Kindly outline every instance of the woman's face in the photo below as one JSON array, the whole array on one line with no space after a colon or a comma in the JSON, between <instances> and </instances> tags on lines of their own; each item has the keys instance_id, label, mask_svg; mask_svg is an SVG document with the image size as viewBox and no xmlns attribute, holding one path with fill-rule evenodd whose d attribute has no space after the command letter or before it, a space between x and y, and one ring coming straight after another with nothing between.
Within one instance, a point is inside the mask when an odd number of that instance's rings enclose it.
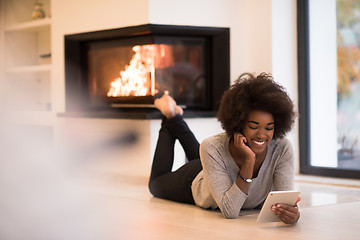
<instances>
[{"instance_id":1,"label":"woman's face","mask_svg":"<svg viewBox=\"0 0 360 240\"><path fill-rule=\"evenodd\" d=\"M246 138L248 145L255 154L259 154L262 153L273 138L274 132L274 127L275 127L273 115L270 113L258 110L254 110L249 113L248 119L243 129L242 133Z\"/></svg>"}]
</instances>

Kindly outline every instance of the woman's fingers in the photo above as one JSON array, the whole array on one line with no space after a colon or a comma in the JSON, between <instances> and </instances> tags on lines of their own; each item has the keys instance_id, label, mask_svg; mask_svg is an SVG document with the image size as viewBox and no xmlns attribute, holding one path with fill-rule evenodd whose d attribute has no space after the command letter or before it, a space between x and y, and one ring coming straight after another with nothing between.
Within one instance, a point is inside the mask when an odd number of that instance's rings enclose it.
<instances>
[{"instance_id":1,"label":"woman's fingers","mask_svg":"<svg viewBox=\"0 0 360 240\"><path fill-rule=\"evenodd\" d=\"M240 133L235 133L234 136L234 142L237 146L246 147L247 147L247 140L245 136Z\"/></svg>"},{"instance_id":2,"label":"woman's fingers","mask_svg":"<svg viewBox=\"0 0 360 240\"><path fill-rule=\"evenodd\" d=\"M234 145L238 148L240 148L244 146L244 144L245 146L244 141L246 141L246 138L240 133L235 133L234 136Z\"/></svg>"},{"instance_id":3,"label":"woman's fingers","mask_svg":"<svg viewBox=\"0 0 360 240\"><path fill-rule=\"evenodd\" d=\"M245 136L240 133L235 133L234 136L234 145L238 150L244 154L245 154L246 158L248 159L252 158L251 159L255 157L255 155L253 151L251 149L247 144L247 140Z\"/></svg>"},{"instance_id":4,"label":"woman's fingers","mask_svg":"<svg viewBox=\"0 0 360 240\"><path fill-rule=\"evenodd\" d=\"M299 213L297 205L293 206L291 206L283 204L277 204L273 206L272 205L272 210L275 215L281 219L284 223L288 224L292 224L297 222L300 217L300 213Z\"/></svg>"}]
</instances>

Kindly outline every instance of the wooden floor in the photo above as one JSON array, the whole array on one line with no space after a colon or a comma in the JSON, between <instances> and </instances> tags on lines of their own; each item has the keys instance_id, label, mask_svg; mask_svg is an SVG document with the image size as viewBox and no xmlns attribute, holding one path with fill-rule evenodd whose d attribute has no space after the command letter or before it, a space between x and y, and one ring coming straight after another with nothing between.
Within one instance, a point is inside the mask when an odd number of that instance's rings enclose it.
<instances>
[{"instance_id":1,"label":"wooden floor","mask_svg":"<svg viewBox=\"0 0 360 240\"><path fill-rule=\"evenodd\" d=\"M244 211L238 219L225 219L219 211L204 210L195 206L153 198L147 190L147 177L136 177L116 174L112 176L105 175L80 180L74 186L72 181L62 189L48 189L47 183L41 184L47 191L33 189L28 193L21 193L26 199L13 198L11 203L7 202L7 206L2 204L2 220L0 220L0 239L80 239L102 239L106 240L119 239L175 240L192 239L292 239L342 239L346 240L359 239L360 219L360 188L332 186L321 184L298 182L297 186L301 191L302 200L300 208L301 212L301 218L298 224L291 226L280 223L256 224L257 211Z\"/></svg>"},{"instance_id":2,"label":"wooden floor","mask_svg":"<svg viewBox=\"0 0 360 240\"><path fill-rule=\"evenodd\" d=\"M307 181L298 180L296 186L301 192L302 200L300 206L301 218L298 224L291 226L279 223L256 224L257 211L243 211L241 216L237 219L225 219L219 211L204 210L195 206L153 198L147 190L147 177L134 176L123 174L101 174L90 178L73 188L74 192L67 190L67 196L56 196L54 201L61 199L62 212L52 212L51 218L44 222L41 228L32 233L37 237L46 229L48 234L55 234L58 239L152 239L156 240L199 239L285 239L345 239L359 239L360 217L360 188L356 186L350 187L311 183ZM48 214L42 213L42 221ZM21 228L24 233L28 229ZM31 222L31 218L26 220Z\"/></svg>"},{"instance_id":3,"label":"wooden floor","mask_svg":"<svg viewBox=\"0 0 360 240\"><path fill-rule=\"evenodd\" d=\"M344 187L302 182L297 182L296 187L301 190L302 201L300 205L301 213L301 218L298 224L291 226L280 223L256 224L257 211L244 211L238 219L225 219L219 211L204 210L194 206L153 198L147 190L146 179L118 176L113 179L114 186L107 185L108 189L100 188L99 196L108 214L109 224L110 229L106 233L107 239L228 239L330 239L359 239L360 215L360 188L354 187Z\"/></svg>"},{"instance_id":4,"label":"wooden floor","mask_svg":"<svg viewBox=\"0 0 360 240\"><path fill-rule=\"evenodd\" d=\"M93 147L87 147L85 151L65 151L65 155L54 153L48 143L36 142L33 136L17 138L12 128L8 139L3 138L0 147L2 157L0 163L0 240L116 240L120 239L133 240L167 240L202 239L206 240L219 239L254 239L279 240L284 239L323 240L360 240L360 180L349 181L300 176L296 176L296 186L301 192L302 200L300 204L301 219L296 225L291 226L280 223L256 224L257 211L243 211L238 219L225 219L219 211L204 210L199 207L153 198L147 189L147 180L150 170L149 163L138 157L130 147L96 152ZM23 129L19 129L22 135Z\"/></svg>"},{"instance_id":5,"label":"wooden floor","mask_svg":"<svg viewBox=\"0 0 360 240\"><path fill-rule=\"evenodd\" d=\"M282 239L327 240L335 239L346 240L359 239L360 227L360 181L353 181L354 185L341 183L332 185L306 178L296 178L296 186L301 192L302 200L300 204L301 218L297 225L291 226L280 223L260 224L255 223L259 211L243 211L240 217L236 219L225 219L219 211L205 210L195 206L153 198L147 188L147 176L134 174L128 170L98 173L75 170L66 171L60 174L50 165L23 162L21 166L17 163L8 160L7 167L13 171L1 171L0 187L1 191L0 208L1 215L0 222L0 239L43 240L111 240L124 239L128 240L139 239L153 240L214 239L258 239L277 240Z\"/></svg>"}]
</instances>

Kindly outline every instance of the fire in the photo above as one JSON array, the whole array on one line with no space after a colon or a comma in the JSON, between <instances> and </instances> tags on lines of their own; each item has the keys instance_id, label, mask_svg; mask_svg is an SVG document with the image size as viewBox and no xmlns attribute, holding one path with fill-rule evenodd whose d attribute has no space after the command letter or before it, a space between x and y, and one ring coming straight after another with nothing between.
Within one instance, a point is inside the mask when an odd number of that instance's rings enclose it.
<instances>
[{"instance_id":1,"label":"fire","mask_svg":"<svg viewBox=\"0 0 360 240\"><path fill-rule=\"evenodd\" d=\"M155 86L155 55L157 50L155 45L137 45L132 48L134 54L129 64L125 66L125 70L119 72L120 76L111 83L111 87L107 95L108 97L129 96L138 96L155 95L156 91Z\"/></svg>"}]
</instances>

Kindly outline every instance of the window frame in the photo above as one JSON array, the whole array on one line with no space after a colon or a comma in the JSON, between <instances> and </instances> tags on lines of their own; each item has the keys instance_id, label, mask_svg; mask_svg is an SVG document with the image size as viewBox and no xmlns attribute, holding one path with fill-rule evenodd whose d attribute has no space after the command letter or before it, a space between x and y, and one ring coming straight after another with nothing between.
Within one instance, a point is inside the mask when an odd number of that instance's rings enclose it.
<instances>
[{"instance_id":1,"label":"window frame","mask_svg":"<svg viewBox=\"0 0 360 240\"><path fill-rule=\"evenodd\" d=\"M311 105L310 98L310 61L309 24L309 0L297 0L297 17L298 61L298 108L300 117L299 120L299 141L300 173L302 174L306 174L331 177L348 178L360 179L360 170L356 170L335 168L312 166L311 163L311 126L310 121L311 117L310 112Z\"/></svg>"}]
</instances>

